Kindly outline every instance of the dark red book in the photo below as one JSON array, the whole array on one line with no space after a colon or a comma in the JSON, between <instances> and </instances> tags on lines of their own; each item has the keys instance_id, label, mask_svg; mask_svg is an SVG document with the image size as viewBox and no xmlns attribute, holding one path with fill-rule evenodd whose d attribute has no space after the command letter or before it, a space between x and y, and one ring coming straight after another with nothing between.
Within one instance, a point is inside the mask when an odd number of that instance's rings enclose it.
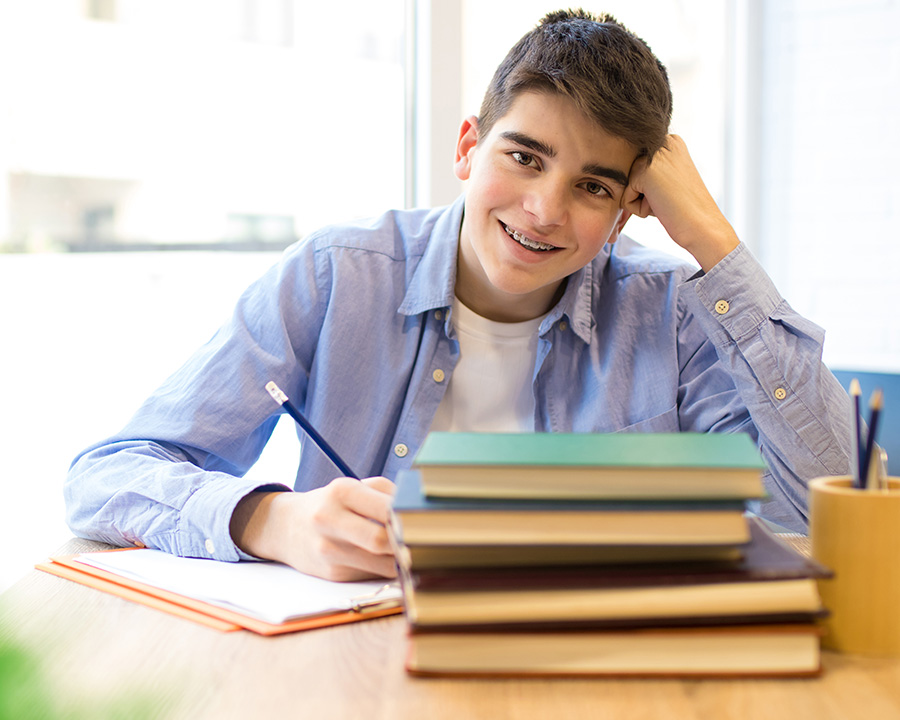
<instances>
[{"instance_id":1,"label":"dark red book","mask_svg":"<svg viewBox=\"0 0 900 720\"><path fill-rule=\"evenodd\" d=\"M779 540L757 518L749 518L751 540L740 559L728 562L485 568L419 569L399 559L408 619L415 626L467 626L487 624L548 623L606 623L619 626L644 625L714 624L722 622L777 622L812 618L823 611L815 580L829 576L828 570Z\"/></svg>"}]
</instances>

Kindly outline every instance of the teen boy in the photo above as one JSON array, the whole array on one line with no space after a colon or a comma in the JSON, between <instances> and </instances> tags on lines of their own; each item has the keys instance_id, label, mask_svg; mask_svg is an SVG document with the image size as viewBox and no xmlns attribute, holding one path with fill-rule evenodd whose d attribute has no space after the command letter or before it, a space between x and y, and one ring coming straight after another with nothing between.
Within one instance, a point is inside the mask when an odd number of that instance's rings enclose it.
<instances>
[{"instance_id":1,"label":"teen boy","mask_svg":"<svg viewBox=\"0 0 900 720\"><path fill-rule=\"evenodd\" d=\"M756 439L768 465L766 515L796 529L806 525L806 480L817 475L847 473L848 399L821 362L822 331L793 312L736 236L706 190L680 138L667 135L672 102L666 72L644 43L607 16L596 19L582 12L551 14L510 51L487 91L480 115L462 122L454 172L467 183L466 196L447 208L389 213L369 224L327 229L300 242L242 296L231 321L149 399L121 433L77 457L65 485L69 524L80 535L120 544L142 544L178 554L232 560L255 556L279 560L333 580L395 572L384 529L396 471L409 465L429 429L553 431L689 431L748 432ZM340 477L321 451L305 441L293 489L276 483L259 487L241 479L260 454L277 420L276 406L263 387L274 379L356 471L370 477L360 482ZM630 215L656 215L674 241L693 255L702 271L643 248L620 234Z\"/></svg>"}]
</instances>

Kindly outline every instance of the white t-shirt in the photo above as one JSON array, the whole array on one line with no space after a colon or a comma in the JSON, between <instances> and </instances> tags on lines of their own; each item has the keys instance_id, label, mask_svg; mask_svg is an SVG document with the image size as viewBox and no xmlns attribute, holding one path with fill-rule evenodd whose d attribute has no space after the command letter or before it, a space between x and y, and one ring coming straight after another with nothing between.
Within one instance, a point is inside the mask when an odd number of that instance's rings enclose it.
<instances>
[{"instance_id":1,"label":"white t-shirt","mask_svg":"<svg viewBox=\"0 0 900 720\"><path fill-rule=\"evenodd\" d=\"M446 392L431 426L431 431L475 432L530 432L534 430L535 403L533 393L533 373L535 368L539 327L545 316L524 322L504 323L484 319L454 298L451 318L460 346L460 358L450 378Z\"/></svg>"}]
</instances>

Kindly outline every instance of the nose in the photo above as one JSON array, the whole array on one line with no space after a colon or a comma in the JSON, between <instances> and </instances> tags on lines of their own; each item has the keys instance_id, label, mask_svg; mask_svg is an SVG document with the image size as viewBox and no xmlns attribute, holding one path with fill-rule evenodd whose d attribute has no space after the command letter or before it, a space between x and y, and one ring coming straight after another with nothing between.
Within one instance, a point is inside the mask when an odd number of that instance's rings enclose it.
<instances>
[{"instance_id":1,"label":"nose","mask_svg":"<svg viewBox=\"0 0 900 720\"><path fill-rule=\"evenodd\" d=\"M561 182L547 176L530 188L524 200L524 209L531 217L536 225L547 227L563 225L567 221L568 211L568 196L567 187Z\"/></svg>"}]
</instances>

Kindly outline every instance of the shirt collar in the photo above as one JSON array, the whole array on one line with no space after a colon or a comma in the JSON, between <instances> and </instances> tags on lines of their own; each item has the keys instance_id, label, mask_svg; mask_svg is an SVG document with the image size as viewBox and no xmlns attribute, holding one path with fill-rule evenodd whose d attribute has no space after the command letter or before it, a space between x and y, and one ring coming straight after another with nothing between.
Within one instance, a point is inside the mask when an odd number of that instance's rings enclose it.
<instances>
[{"instance_id":1,"label":"shirt collar","mask_svg":"<svg viewBox=\"0 0 900 720\"><path fill-rule=\"evenodd\" d=\"M453 303L456 273L459 234L464 210L464 196L460 196L452 205L444 209L435 222L421 259L414 273L398 312L405 315L413 315L439 308L450 307ZM572 331L586 343L590 343L592 329L594 322L592 309L595 302L594 293L601 293L599 279L608 261L613 245L607 244L590 264L569 276L565 292L541 325L539 333L543 336L565 314L568 318Z\"/></svg>"},{"instance_id":2,"label":"shirt collar","mask_svg":"<svg viewBox=\"0 0 900 720\"><path fill-rule=\"evenodd\" d=\"M405 315L413 315L439 308L451 307L453 301L456 276L458 242L464 207L464 196L460 196L454 203L443 210L435 221L425 245L422 257L414 272L398 312Z\"/></svg>"},{"instance_id":3,"label":"shirt collar","mask_svg":"<svg viewBox=\"0 0 900 720\"><path fill-rule=\"evenodd\" d=\"M542 324L540 330L541 336L549 331L563 316L567 316L570 326L575 334L586 343L591 343L593 325L595 324L593 309L602 291L600 281L605 267L608 263L613 246L607 243L600 252L588 265L569 276L567 280L567 285L563 295Z\"/></svg>"}]
</instances>

